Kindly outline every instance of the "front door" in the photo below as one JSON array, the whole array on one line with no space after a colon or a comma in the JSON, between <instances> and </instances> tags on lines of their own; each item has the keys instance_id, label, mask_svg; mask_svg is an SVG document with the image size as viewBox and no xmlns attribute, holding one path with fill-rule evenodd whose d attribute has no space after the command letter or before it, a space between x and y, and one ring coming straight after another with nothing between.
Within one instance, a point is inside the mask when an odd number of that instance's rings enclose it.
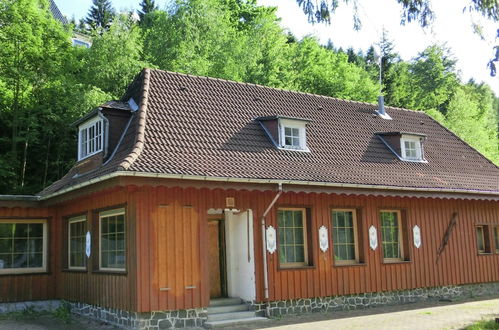
<instances>
[{"instance_id":1,"label":"front door","mask_svg":"<svg viewBox=\"0 0 499 330\"><path fill-rule=\"evenodd\" d=\"M226 287L226 272L225 249L225 234L223 218L218 219L209 219L208 224L208 254L210 289L210 298L218 298L227 296Z\"/></svg>"}]
</instances>

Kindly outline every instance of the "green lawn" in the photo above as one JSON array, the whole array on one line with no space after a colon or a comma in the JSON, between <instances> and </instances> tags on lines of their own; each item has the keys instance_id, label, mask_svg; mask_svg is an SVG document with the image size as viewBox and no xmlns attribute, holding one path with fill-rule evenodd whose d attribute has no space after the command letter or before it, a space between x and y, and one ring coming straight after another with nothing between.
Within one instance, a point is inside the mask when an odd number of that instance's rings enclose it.
<instances>
[{"instance_id":1,"label":"green lawn","mask_svg":"<svg viewBox=\"0 0 499 330\"><path fill-rule=\"evenodd\" d=\"M483 330L488 329L486 330L493 329L497 329L499 330L499 323L496 323L494 319L492 320L486 320L480 321L472 325L465 328L467 330Z\"/></svg>"}]
</instances>

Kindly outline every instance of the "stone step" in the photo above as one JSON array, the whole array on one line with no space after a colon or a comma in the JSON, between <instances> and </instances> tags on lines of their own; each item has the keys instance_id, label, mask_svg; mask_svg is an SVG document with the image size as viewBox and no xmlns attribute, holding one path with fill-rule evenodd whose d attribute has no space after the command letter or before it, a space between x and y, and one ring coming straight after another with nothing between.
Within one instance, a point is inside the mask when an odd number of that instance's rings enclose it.
<instances>
[{"instance_id":1,"label":"stone step","mask_svg":"<svg viewBox=\"0 0 499 330\"><path fill-rule=\"evenodd\" d=\"M215 321L230 320L239 319L250 318L255 317L255 312L253 311L240 311L236 312L223 313L213 314L208 314L208 321Z\"/></svg>"},{"instance_id":2,"label":"stone step","mask_svg":"<svg viewBox=\"0 0 499 330\"><path fill-rule=\"evenodd\" d=\"M209 307L221 306L234 305L238 305L242 303L242 300L239 298L218 298L216 299L212 299L211 298Z\"/></svg>"},{"instance_id":3,"label":"stone step","mask_svg":"<svg viewBox=\"0 0 499 330\"><path fill-rule=\"evenodd\" d=\"M249 318L245 318L228 320L214 321L209 321L204 323L204 327L206 328L210 328L227 327L249 323L263 321L268 319L264 317L253 317Z\"/></svg>"},{"instance_id":4,"label":"stone step","mask_svg":"<svg viewBox=\"0 0 499 330\"><path fill-rule=\"evenodd\" d=\"M239 304L237 305L226 305L218 306L208 307L208 314L212 314L225 313L243 311L248 311L248 306L245 304Z\"/></svg>"}]
</instances>

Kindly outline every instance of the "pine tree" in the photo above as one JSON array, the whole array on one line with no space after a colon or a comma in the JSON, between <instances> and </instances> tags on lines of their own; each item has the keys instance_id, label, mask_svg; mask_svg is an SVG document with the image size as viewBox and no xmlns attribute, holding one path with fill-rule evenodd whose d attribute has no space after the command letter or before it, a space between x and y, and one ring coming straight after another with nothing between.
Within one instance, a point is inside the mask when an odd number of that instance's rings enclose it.
<instances>
[{"instance_id":1,"label":"pine tree","mask_svg":"<svg viewBox=\"0 0 499 330\"><path fill-rule=\"evenodd\" d=\"M108 29L115 15L115 12L111 4L110 0L93 0L93 5L90 9L85 20L86 23L90 25L94 29Z\"/></svg>"},{"instance_id":2,"label":"pine tree","mask_svg":"<svg viewBox=\"0 0 499 330\"><path fill-rule=\"evenodd\" d=\"M144 16L158 9L154 1L155 0L143 0L140 5L141 6L141 10L138 11L138 14L140 18L141 23L142 22L144 18Z\"/></svg>"}]
</instances>

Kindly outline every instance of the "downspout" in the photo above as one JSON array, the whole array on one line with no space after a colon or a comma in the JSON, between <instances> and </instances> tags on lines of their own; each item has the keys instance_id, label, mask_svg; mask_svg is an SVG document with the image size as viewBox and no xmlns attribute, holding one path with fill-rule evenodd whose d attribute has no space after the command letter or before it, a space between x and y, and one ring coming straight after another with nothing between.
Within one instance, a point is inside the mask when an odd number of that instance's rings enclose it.
<instances>
[{"instance_id":1,"label":"downspout","mask_svg":"<svg viewBox=\"0 0 499 330\"><path fill-rule=\"evenodd\" d=\"M266 251L266 226L265 219L267 215L273 207L283 192L282 187L282 183L278 183L278 192L263 214L261 220L262 243L263 251L262 249L263 257L263 273L264 277L263 281L264 287L264 299L266 307L266 317L270 317L269 297L268 278L267 252Z\"/></svg>"}]
</instances>

